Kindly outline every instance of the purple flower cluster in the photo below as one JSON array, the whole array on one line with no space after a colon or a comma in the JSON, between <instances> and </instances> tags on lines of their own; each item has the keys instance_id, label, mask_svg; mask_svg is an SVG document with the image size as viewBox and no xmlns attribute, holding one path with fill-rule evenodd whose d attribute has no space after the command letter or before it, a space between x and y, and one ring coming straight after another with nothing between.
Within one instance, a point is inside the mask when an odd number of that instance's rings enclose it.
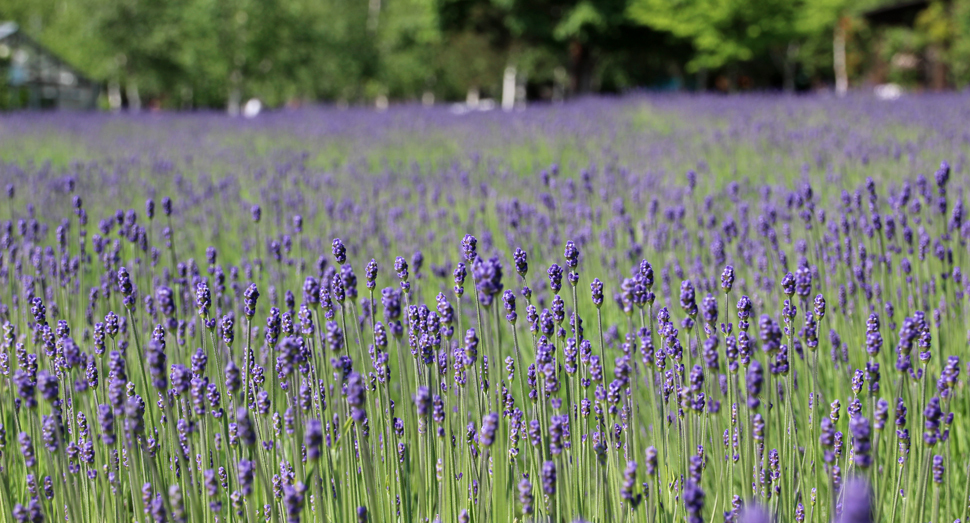
<instances>
[{"instance_id":1,"label":"purple flower cluster","mask_svg":"<svg viewBox=\"0 0 970 523\"><path fill-rule=\"evenodd\" d=\"M628 100L592 100L507 114L469 114L463 120L436 109L313 111L314 121L286 112L245 124L245 135L280 132L353 151L337 161L291 147L236 151L241 123L198 117L186 128L180 115L153 115L152 122L181 129L149 147L117 134L115 119L51 126L14 114L0 132L11 143L38 133L75 134L92 156L76 162L12 161L0 166L0 182L9 186L0 221L0 459L6 487L0 506L13 521L152 520L313 521L667 521L804 521L831 516L838 521L967 519L962 456L968 369L962 355L970 287L963 194L965 159L954 146L966 133L960 98L941 94L942 102L915 97L892 106L853 101L756 97L650 99L651 125L629 119L647 105ZM378 152L429 130L449 143L422 159ZM742 177L723 172L725 151L753 151ZM926 166L923 158L956 154L953 165ZM679 115L677 124L661 133L654 116ZM118 205L144 197L145 214ZM528 162L495 152L530 150ZM111 145L100 149L95 138L107 134ZM538 135L555 146L531 147ZM899 124L920 131L897 136ZM26 179L39 190L15 190Z\"/></svg>"}]
</instances>

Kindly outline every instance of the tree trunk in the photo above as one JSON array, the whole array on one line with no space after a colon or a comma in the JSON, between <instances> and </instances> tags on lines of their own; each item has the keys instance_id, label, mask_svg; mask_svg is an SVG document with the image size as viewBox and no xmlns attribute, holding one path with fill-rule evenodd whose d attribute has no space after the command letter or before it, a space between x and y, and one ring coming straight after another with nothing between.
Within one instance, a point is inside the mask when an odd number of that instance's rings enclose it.
<instances>
[{"instance_id":1,"label":"tree trunk","mask_svg":"<svg viewBox=\"0 0 970 523\"><path fill-rule=\"evenodd\" d=\"M571 74L570 89L573 95L589 93L592 89L593 85L593 58L588 47L579 41L574 39L570 47L571 63Z\"/></svg>"},{"instance_id":2,"label":"tree trunk","mask_svg":"<svg viewBox=\"0 0 970 523\"><path fill-rule=\"evenodd\" d=\"M527 75L522 73L516 74L515 97L515 107L524 108L526 103L527 93L526 89L527 83Z\"/></svg>"},{"instance_id":3,"label":"tree trunk","mask_svg":"<svg viewBox=\"0 0 970 523\"><path fill-rule=\"evenodd\" d=\"M503 77L503 86L501 104L503 110L508 111L512 110L514 108L516 100L516 68L512 65L508 65L505 69Z\"/></svg>"},{"instance_id":4,"label":"tree trunk","mask_svg":"<svg viewBox=\"0 0 970 523\"><path fill-rule=\"evenodd\" d=\"M376 32L378 27L381 8L381 0L369 0L368 7L368 12L367 27L369 32L374 33Z\"/></svg>"},{"instance_id":5,"label":"tree trunk","mask_svg":"<svg viewBox=\"0 0 970 523\"><path fill-rule=\"evenodd\" d=\"M552 102L561 102L565 99L567 84L568 73L564 67L558 65L553 72L553 82Z\"/></svg>"},{"instance_id":6,"label":"tree trunk","mask_svg":"<svg viewBox=\"0 0 970 523\"><path fill-rule=\"evenodd\" d=\"M930 89L934 91L943 91L946 87L946 69L941 50L939 45L934 43L929 45L926 52L928 74L927 75L929 82Z\"/></svg>"},{"instance_id":7,"label":"tree trunk","mask_svg":"<svg viewBox=\"0 0 970 523\"><path fill-rule=\"evenodd\" d=\"M838 96L845 96L848 89L848 80L846 62L846 34L844 24L844 19L840 19L836 24L833 37L833 63L835 78L835 91Z\"/></svg>"},{"instance_id":8,"label":"tree trunk","mask_svg":"<svg viewBox=\"0 0 970 523\"><path fill-rule=\"evenodd\" d=\"M737 63L731 63L727 68L726 83L727 93L733 94L738 91L739 79L739 69Z\"/></svg>"},{"instance_id":9,"label":"tree trunk","mask_svg":"<svg viewBox=\"0 0 970 523\"><path fill-rule=\"evenodd\" d=\"M799 47L795 42L790 42L787 48L783 64L783 91L790 94L795 92L796 58L798 53Z\"/></svg>"},{"instance_id":10,"label":"tree trunk","mask_svg":"<svg viewBox=\"0 0 970 523\"><path fill-rule=\"evenodd\" d=\"M480 94L479 90L477 86L471 86L468 90L466 96L466 106L473 108L477 108L479 104L480 100Z\"/></svg>"},{"instance_id":11,"label":"tree trunk","mask_svg":"<svg viewBox=\"0 0 970 523\"><path fill-rule=\"evenodd\" d=\"M240 115L241 101L241 96L242 96L240 84L241 84L242 73L237 69L230 74L230 86L228 94L227 107L227 112L229 115L234 117Z\"/></svg>"},{"instance_id":12,"label":"tree trunk","mask_svg":"<svg viewBox=\"0 0 970 523\"><path fill-rule=\"evenodd\" d=\"M129 81L126 86L126 92L128 100L128 108L130 112L136 113L140 111L141 107L141 102L137 85L137 83L133 81Z\"/></svg>"},{"instance_id":13,"label":"tree trunk","mask_svg":"<svg viewBox=\"0 0 970 523\"><path fill-rule=\"evenodd\" d=\"M110 109L114 112L120 111L122 107L122 97L120 85L116 79L108 83L108 101Z\"/></svg>"}]
</instances>

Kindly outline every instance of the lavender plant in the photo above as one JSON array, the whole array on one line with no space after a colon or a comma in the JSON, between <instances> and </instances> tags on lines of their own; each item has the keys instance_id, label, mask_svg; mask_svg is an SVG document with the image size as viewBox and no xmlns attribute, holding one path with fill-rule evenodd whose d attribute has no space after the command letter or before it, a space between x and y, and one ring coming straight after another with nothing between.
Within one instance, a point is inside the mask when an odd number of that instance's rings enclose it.
<instances>
[{"instance_id":1,"label":"lavender plant","mask_svg":"<svg viewBox=\"0 0 970 523\"><path fill-rule=\"evenodd\" d=\"M0 510L5 520L93 522L506 521L967 521L969 486L965 347L970 283L964 276L970 227L963 215L965 135L953 96L911 99L890 112L859 98L831 109L818 100L641 98L594 100L506 115L470 115L467 121L409 107L378 115L351 110L327 124L313 123L321 113L275 115L251 124L226 123L205 115L130 119L123 154L110 152L120 139L116 120L14 116L0 136L31 151L25 136L49 132L55 141L75 137L106 157L44 162L14 158L0 165L0 182L8 187L0 214ZM451 157L431 147L395 152L395 144L425 127L437 129L465 147ZM293 152L309 136L343 143L318 154ZM499 151L545 131L552 149ZM345 156L369 139L384 157ZM233 140L253 141L253 151L234 155Z\"/></svg>"}]
</instances>

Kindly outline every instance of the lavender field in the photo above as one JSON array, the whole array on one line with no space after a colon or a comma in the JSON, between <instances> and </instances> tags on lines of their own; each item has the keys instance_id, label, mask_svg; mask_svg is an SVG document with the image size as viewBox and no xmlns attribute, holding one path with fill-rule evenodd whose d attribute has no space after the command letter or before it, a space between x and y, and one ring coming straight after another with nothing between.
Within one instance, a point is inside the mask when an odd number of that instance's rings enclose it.
<instances>
[{"instance_id":1,"label":"lavender field","mask_svg":"<svg viewBox=\"0 0 970 523\"><path fill-rule=\"evenodd\" d=\"M13 114L0 122L0 440L0 520L22 522L569 522L966 521L970 513L970 274L970 221L963 216L970 147L970 95L946 94L884 102L862 96L835 98L642 96L586 100L513 112L453 114L446 108L305 109L240 120L217 114Z\"/></svg>"}]
</instances>

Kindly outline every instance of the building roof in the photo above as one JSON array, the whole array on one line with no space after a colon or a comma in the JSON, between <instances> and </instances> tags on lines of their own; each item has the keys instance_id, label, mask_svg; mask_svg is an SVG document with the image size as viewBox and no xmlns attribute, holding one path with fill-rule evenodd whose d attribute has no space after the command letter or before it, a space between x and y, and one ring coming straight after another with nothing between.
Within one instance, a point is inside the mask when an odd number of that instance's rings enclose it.
<instances>
[{"instance_id":1,"label":"building roof","mask_svg":"<svg viewBox=\"0 0 970 523\"><path fill-rule=\"evenodd\" d=\"M12 21L0 22L0 44L6 44L10 47L25 47L30 49L37 55L33 57L25 56L24 60L36 62L22 66L37 73L27 79L27 83L44 84L77 85L94 85L98 83L90 79L77 69L63 60L55 53L20 30L18 24ZM15 53L14 60L18 59ZM8 48L8 52L12 50Z\"/></svg>"},{"instance_id":2,"label":"building roof","mask_svg":"<svg viewBox=\"0 0 970 523\"><path fill-rule=\"evenodd\" d=\"M10 21L0 23L0 40L1 40L17 32L19 28L17 23Z\"/></svg>"}]
</instances>

